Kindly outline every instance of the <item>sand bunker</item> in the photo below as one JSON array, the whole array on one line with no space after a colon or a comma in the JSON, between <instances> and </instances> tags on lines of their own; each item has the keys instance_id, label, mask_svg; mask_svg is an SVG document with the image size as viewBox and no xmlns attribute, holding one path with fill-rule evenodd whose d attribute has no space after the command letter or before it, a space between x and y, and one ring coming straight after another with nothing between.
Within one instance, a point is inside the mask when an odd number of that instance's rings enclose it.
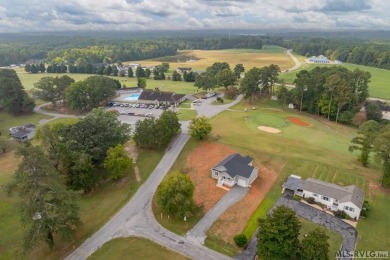
<instances>
[{"instance_id":1,"label":"sand bunker","mask_svg":"<svg viewBox=\"0 0 390 260\"><path fill-rule=\"evenodd\" d=\"M300 126L304 126L306 127L310 125L299 118L295 117L287 117L287 119L292 123Z\"/></svg>"},{"instance_id":2,"label":"sand bunker","mask_svg":"<svg viewBox=\"0 0 390 260\"><path fill-rule=\"evenodd\" d=\"M265 132L272 133L279 133L282 131L280 130L275 128L264 126L258 126L258 129Z\"/></svg>"}]
</instances>

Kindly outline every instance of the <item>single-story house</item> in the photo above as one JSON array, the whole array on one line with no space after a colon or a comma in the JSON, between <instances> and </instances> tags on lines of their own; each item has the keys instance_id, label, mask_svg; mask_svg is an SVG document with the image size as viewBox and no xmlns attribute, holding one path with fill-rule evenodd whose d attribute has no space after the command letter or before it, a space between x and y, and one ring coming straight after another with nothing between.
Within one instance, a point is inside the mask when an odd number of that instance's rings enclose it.
<instances>
[{"instance_id":1,"label":"single-story house","mask_svg":"<svg viewBox=\"0 0 390 260\"><path fill-rule=\"evenodd\" d=\"M140 103L159 105L170 105L177 106L186 100L185 95L186 94L177 94L173 92L154 91L150 90L143 90L138 99L137 102Z\"/></svg>"},{"instance_id":2,"label":"single-story house","mask_svg":"<svg viewBox=\"0 0 390 260\"><path fill-rule=\"evenodd\" d=\"M330 60L326 57L322 55L318 56L317 58L317 56L313 56L309 58L309 62L313 63L317 63L328 64L330 63Z\"/></svg>"},{"instance_id":3,"label":"single-story house","mask_svg":"<svg viewBox=\"0 0 390 260\"><path fill-rule=\"evenodd\" d=\"M22 126L18 126L10 128L9 131L10 134L15 140L20 141L24 141L32 139L34 137L36 129L36 126L32 124L26 124Z\"/></svg>"},{"instance_id":4,"label":"single-story house","mask_svg":"<svg viewBox=\"0 0 390 260\"><path fill-rule=\"evenodd\" d=\"M177 73L182 74L185 72L189 73L190 71L191 73L192 69L191 67L178 67L176 70Z\"/></svg>"},{"instance_id":5,"label":"single-story house","mask_svg":"<svg viewBox=\"0 0 390 260\"><path fill-rule=\"evenodd\" d=\"M364 194L359 188L354 185L346 186L345 187L334 184L316 179L310 178L303 180L300 176L290 175L283 185L282 193L288 196L298 195L304 198L314 198L315 201L325 205L328 209L333 211L342 210L346 212L351 218L359 219L362 208L363 210Z\"/></svg>"},{"instance_id":6,"label":"single-story house","mask_svg":"<svg viewBox=\"0 0 390 260\"><path fill-rule=\"evenodd\" d=\"M232 154L227 157L212 168L211 173L212 178L218 179L218 184L216 185L220 187L225 184L230 187L237 185L244 187L250 187L252 182L258 177L258 168L252 166L253 159L249 156L243 157L239 154Z\"/></svg>"}]
</instances>

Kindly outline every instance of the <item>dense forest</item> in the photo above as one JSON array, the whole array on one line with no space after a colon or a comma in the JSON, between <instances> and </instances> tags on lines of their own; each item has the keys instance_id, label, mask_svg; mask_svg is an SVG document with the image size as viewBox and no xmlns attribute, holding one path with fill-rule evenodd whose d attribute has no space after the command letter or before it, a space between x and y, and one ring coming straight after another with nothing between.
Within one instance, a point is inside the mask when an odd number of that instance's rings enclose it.
<instances>
[{"instance_id":1,"label":"dense forest","mask_svg":"<svg viewBox=\"0 0 390 260\"><path fill-rule=\"evenodd\" d=\"M110 38L106 36L99 37L67 36L52 36L46 35L31 37L6 37L0 40L0 66L7 66L11 64L23 63L30 59L37 59L52 64L80 65L138 60L176 55L177 50L188 50L192 49L213 50L235 48L242 48L261 49L263 45L272 44L295 50L294 52L305 56L324 55L333 60L381 68L390 69L390 42L385 39L375 40L362 37L357 38L351 37L342 37L334 38L327 34L320 38L317 34L300 36L295 34L291 35L234 35L224 36L216 33L214 37L209 34L202 36L198 34L181 36L176 35L142 38L127 36Z\"/></svg>"}]
</instances>

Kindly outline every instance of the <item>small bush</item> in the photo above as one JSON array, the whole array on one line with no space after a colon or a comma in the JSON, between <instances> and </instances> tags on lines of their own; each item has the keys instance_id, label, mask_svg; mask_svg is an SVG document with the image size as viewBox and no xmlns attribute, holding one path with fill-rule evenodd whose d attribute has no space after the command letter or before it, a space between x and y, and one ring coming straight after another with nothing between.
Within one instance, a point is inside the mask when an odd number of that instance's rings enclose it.
<instances>
[{"instance_id":1,"label":"small bush","mask_svg":"<svg viewBox=\"0 0 390 260\"><path fill-rule=\"evenodd\" d=\"M299 201L303 198L297 195L294 195L293 199L296 201Z\"/></svg>"},{"instance_id":2,"label":"small bush","mask_svg":"<svg viewBox=\"0 0 390 260\"><path fill-rule=\"evenodd\" d=\"M360 216L365 217L367 217L368 212L370 208L368 201L365 200L363 204L363 206L362 210L360 214Z\"/></svg>"},{"instance_id":3,"label":"small bush","mask_svg":"<svg viewBox=\"0 0 390 260\"><path fill-rule=\"evenodd\" d=\"M335 216L341 219L346 219L348 215L347 214L346 212L342 210L337 210L339 211L335 211L334 214Z\"/></svg>"},{"instance_id":4,"label":"small bush","mask_svg":"<svg viewBox=\"0 0 390 260\"><path fill-rule=\"evenodd\" d=\"M315 199L313 197L309 197L306 201L310 204L315 204Z\"/></svg>"},{"instance_id":5,"label":"small bush","mask_svg":"<svg viewBox=\"0 0 390 260\"><path fill-rule=\"evenodd\" d=\"M217 99L216 100L221 103L225 102L224 101L221 97L217 97Z\"/></svg>"},{"instance_id":6,"label":"small bush","mask_svg":"<svg viewBox=\"0 0 390 260\"><path fill-rule=\"evenodd\" d=\"M246 238L245 234L241 234L234 236L234 240L237 246L239 247L243 247L248 243L247 236Z\"/></svg>"}]
</instances>

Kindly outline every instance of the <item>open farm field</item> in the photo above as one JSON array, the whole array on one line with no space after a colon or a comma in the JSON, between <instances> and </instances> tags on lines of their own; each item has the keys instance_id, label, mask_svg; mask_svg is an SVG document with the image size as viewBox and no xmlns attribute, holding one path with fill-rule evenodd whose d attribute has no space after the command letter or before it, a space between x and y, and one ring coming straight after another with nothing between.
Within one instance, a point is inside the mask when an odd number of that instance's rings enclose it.
<instances>
[{"instance_id":1,"label":"open farm field","mask_svg":"<svg viewBox=\"0 0 390 260\"><path fill-rule=\"evenodd\" d=\"M272 171L277 175L275 183L264 198L260 197L254 203L259 206L246 221L241 230L234 230L234 234L225 235L226 214L221 216L209 230L206 245L216 250L229 255L237 254L239 249L235 247L231 238L238 233L244 232L250 239L257 227L257 219L264 216L281 195L281 187L285 179L291 174L299 175L305 178L311 177L341 185L356 185L364 191L365 197L370 203L371 209L368 217L359 221L357 228L359 235L357 245L357 250L385 250L390 247L390 240L386 237L390 230L390 225L385 223L390 216L390 208L388 192L379 187L380 173L380 167L372 158L369 169L362 167L357 160L357 153L351 153L347 150L351 140L355 135L356 129L330 122L323 119L299 114L291 110L282 111L276 108L276 102L271 101L255 104L256 109L243 112L244 108L251 108L254 104L248 104L244 101L234 107L230 111L226 111L211 119L213 127L213 137L210 141L229 147L235 151L252 156L254 160L253 164L259 168L259 176L265 171ZM201 143L189 142L183 152L175 166L185 170L184 155L187 156L200 147ZM257 127L261 125L281 129L280 133L275 134L260 131ZM228 209L227 213L239 206L240 202ZM332 244L332 248L339 246L340 240ZM301 125L297 124L298 118Z\"/></svg>"},{"instance_id":2,"label":"open farm field","mask_svg":"<svg viewBox=\"0 0 390 260\"><path fill-rule=\"evenodd\" d=\"M390 99L390 87L388 83L390 80L390 70L382 69L366 66L347 63L344 63L340 65L337 65L345 67L350 70L361 69L359 70L367 71L371 73L371 81L369 84L369 93L371 97L386 99ZM330 65L308 64L303 64L301 68L297 70L281 74L278 79L282 79L287 83L291 84L294 80L297 73L302 70L307 70L309 71L313 69L318 66L336 66L334 65Z\"/></svg>"},{"instance_id":3,"label":"open farm field","mask_svg":"<svg viewBox=\"0 0 390 260\"><path fill-rule=\"evenodd\" d=\"M286 55L284 49L276 46L272 46L263 50L264 49L239 49L217 50L197 50L181 51L175 56L164 57L151 60L132 61L128 63L137 63L143 66L153 66L161 64L161 62L166 62L170 63L170 69L175 69L178 67L190 67L195 71L203 71L214 63L217 62L227 62L233 70L235 65L240 63L244 65L245 69L248 70L254 67L261 67L276 64L283 70L289 69L294 66L294 62Z\"/></svg>"}]
</instances>

